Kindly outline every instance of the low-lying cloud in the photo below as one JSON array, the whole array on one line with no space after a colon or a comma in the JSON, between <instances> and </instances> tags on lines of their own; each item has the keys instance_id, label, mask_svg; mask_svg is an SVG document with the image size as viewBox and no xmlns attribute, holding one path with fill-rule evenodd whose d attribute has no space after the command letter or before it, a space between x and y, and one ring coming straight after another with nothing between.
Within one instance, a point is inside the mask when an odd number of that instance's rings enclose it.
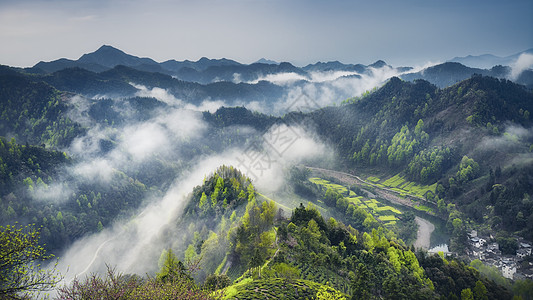
<instances>
[{"instance_id":1,"label":"low-lying cloud","mask_svg":"<svg viewBox=\"0 0 533 300\"><path fill-rule=\"evenodd\" d=\"M157 87L149 88L143 85L131 83L130 84L139 90L134 94L139 97L145 97L154 98L171 106L184 104L183 102L170 93L165 89Z\"/></svg>"},{"instance_id":2,"label":"low-lying cloud","mask_svg":"<svg viewBox=\"0 0 533 300\"><path fill-rule=\"evenodd\" d=\"M515 124L507 124L504 129L503 133L501 135L490 137L485 137L481 142L477 148L477 150L486 151L512 151L513 148L520 152L524 152L522 148L529 148L531 141L533 137L533 128L525 128L519 125Z\"/></svg>"},{"instance_id":3,"label":"low-lying cloud","mask_svg":"<svg viewBox=\"0 0 533 300\"><path fill-rule=\"evenodd\" d=\"M532 69L533 67L533 54L526 53L522 53L518 58L511 66L512 70L510 76L511 80L515 80L519 77L522 72L528 69Z\"/></svg>"},{"instance_id":4,"label":"low-lying cloud","mask_svg":"<svg viewBox=\"0 0 533 300\"><path fill-rule=\"evenodd\" d=\"M224 150L219 154L199 156L182 175L177 174L177 178L161 197L150 197L143 202L147 205L139 209L139 213L131 219L119 221L100 232L86 237L73 244L61 257L59 268L66 275L65 283L69 282L75 277L82 277L93 272L101 273L106 271L106 265L115 266L120 272L141 274L152 273L157 270L157 261L162 250L171 246L172 241L162 238L164 232L167 237L170 231L172 236L180 236L180 229L172 221L180 216L194 186L202 184L205 177L221 165L232 165L240 169L245 174L253 179L253 183L262 193L274 193L282 187L285 181L283 177L286 169L290 166L314 159L324 161L332 159L332 150L324 144L310 131L298 125L277 124L273 126L253 142ZM115 154L109 154L102 158L81 163L74 168L80 174L91 180L109 175L114 167L120 167L120 158ZM126 130L123 134L125 140L145 137L138 136L138 132ZM243 133L257 135L254 129L242 128ZM146 126L147 130L164 131L156 126L152 127ZM126 156L136 151L125 147ZM153 149L143 149L139 153L150 153ZM196 133L202 136L205 131L200 131ZM263 162L262 166L258 168L258 162ZM123 148L119 147L114 152Z\"/></svg>"}]
</instances>

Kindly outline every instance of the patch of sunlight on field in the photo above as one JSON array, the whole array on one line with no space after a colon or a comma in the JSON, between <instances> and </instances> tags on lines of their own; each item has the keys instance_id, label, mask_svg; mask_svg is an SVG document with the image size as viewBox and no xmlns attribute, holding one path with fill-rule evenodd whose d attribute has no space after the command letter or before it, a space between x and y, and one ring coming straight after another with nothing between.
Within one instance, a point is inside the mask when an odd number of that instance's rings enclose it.
<instances>
[{"instance_id":1,"label":"patch of sunlight on field","mask_svg":"<svg viewBox=\"0 0 533 300\"><path fill-rule=\"evenodd\" d=\"M362 200L360 200L364 197L360 196L357 196L359 197L348 197L345 199L349 201L349 202L357 205L361 203Z\"/></svg>"},{"instance_id":2,"label":"patch of sunlight on field","mask_svg":"<svg viewBox=\"0 0 533 300\"><path fill-rule=\"evenodd\" d=\"M350 191L346 187L338 184L332 183L327 180L314 177L316 178L309 178L309 181L315 184L323 186L326 188L330 188L336 191L341 194L349 194L351 197L351 193L347 193Z\"/></svg>"},{"instance_id":3,"label":"patch of sunlight on field","mask_svg":"<svg viewBox=\"0 0 533 300\"><path fill-rule=\"evenodd\" d=\"M408 181L398 174L382 182L382 185L391 189L392 190L405 195L406 192L412 195L415 195L420 197L424 197L427 192L430 191L435 194L437 183L430 185L421 185L414 182Z\"/></svg>"},{"instance_id":4,"label":"patch of sunlight on field","mask_svg":"<svg viewBox=\"0 0 533 300\"><path fill-rule=\"evenodd\" d=\"M395 216L391 215L382 215L384 216L379 216L378 219L384 222L389 221L396 221L399 219Z\"/></svg>"},{"instance_id":5,"label":"patch of sunlight on field","mask_svg":"<svg viewBox=\"0 0 533 300\"><path fill-rule=\"evenodd\" d=\"M374 176L371 176L366 179L369 181L375 183L379 182L380 180L379 178Z\"/></svg>"},{"instance_id":6,"label":"patch of sunlight on field","mask_svg":"<svg viewBox=\"0 0 533 300\"><path fill-rule=\"evenodd\" d=\"M405 179L398 174L388 179L382 183L384 185L389 187L393 187L395 188L402 184L405 180Z\"/></svg>"},{"instance_id":7,"label":"patch of sunlight on field","mask_svg":"<svg viewBox=\"0 0 533 300\"><path fill-rule=\"evenodd\" d=\"M432 212L433 210L432 208L422 205L417 205L419 206L414 206L415 209L422 211L428 212Z\"/></svg>"},{"instance_id":8,"label":"patch of sunlight on field","mask_svg":"<svg viewBox=\"0 0 533 300\"><path fill-rule=\"evenodd\" d=\"M329 182L330 181L319 178L310 178L309 180L314 183L324 188L331 188L344 195L348 195L345 199L359 208L361 208L373 215L376 218L385 223L385 225L390 226L394 225L398 220L397 215L403 214L400 210L388 205L384 205L379 201L375 199L365 199L361 196L357 196L355 192L349 190L345 187L341 185ZM401 181L396 179L399 183ZM399 191L406 192L401 190Z\"/></svg>"},{"instance_id":9,"label":"patch of sunlight on field","mask_svg":"<svg viewBox=\"0 0 533 300\"><path fill-rule=\"evenodd\" d=\"M376 203L374 203L370 201L365 201L365 203L368 207L373 209L373 210L377 208L378 206L378 204Z\"/></svg>"},{"instance_id":10,"label":"patch of sunlight on field","mask_svg":"<svg viewBox=\"0 0 533 300\"><path fill-rule=\"evenodd\" d=\"M310 181L313 183L321 185L324 185L329 183L329 181L319 178L309 178L309 182Z\"/></svg>"},{"instance_id":11,"label":"patch of sunlight on field","mask_svg":"<svg viewBox=\"0 0 533 300\"><path fill-rule=\"evenodd\" d=\"M393 207L389 206L381 206L383 207L378 207L375 209L377 212L390 211L397 214L403 214L399 210Z\"/></svg>"}]
</instances>

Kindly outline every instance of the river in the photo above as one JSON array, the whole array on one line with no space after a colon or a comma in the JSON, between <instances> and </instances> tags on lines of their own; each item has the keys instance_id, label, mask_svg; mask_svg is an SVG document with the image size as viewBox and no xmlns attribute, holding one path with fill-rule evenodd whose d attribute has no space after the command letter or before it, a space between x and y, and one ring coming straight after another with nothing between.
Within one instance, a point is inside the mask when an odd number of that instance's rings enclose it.
<instances>
[{"instance_id":1,"label":"river","mask_svg":"<svg viewBox=\"0 0 533 300\"><path fill-rule=\"evenodd\" d=\"M418 225L417 238L413 245L414 245L415 248L422 248L427 250L430 249L431 241L431 235L435 229L435 225L427 220L417 216L416 215L415 220Z\"/></svg>"}]
</instances>

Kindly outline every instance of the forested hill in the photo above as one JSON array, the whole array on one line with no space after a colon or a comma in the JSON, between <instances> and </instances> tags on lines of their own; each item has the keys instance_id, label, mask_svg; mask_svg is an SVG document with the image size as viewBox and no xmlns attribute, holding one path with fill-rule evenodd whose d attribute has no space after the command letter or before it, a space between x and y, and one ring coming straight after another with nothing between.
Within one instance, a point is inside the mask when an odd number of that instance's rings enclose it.
<instances>
[{"instance_id":1,"label":"forested hill","mask_svg":"<svg viewBox=\"0 0 533 300\"><path fill-rule=\"evenodd\" d=\"M20 141L36 145L45 144L62 147L69 145L73 138L85 132L79 124L75 124L67 115L67 107L65 100L73 96L59 91L53 87L41 81L35 81L28 77L14 72L7 68L0 68L0 135L4 135L8 134L18 137Z\"/></svg>"},{"instance_id":2,"label":"forested hill","mask_svg":"<svg viewBox=\"0 0 533 300\"><path fill-rule=\"evenodd\" d=\"M296 121L307 124L316 130L322 138L333 145L342 161L339 167L347 171L369 176L374 175L387 179L397 175L405 180L433 186L434 191L425 194L435 213L451 222L455 219L471 220L475 223L489 225L486 229L506 235L506 232L516 232L529 239L533 239L533 208L528 196L533 187L533 161L531 155L533 149L532 120L530 113L533 109L533 93L522 86L508 81L477 75L442 90L424 81L406 82L394 77L381 88L362 97L349 99L337 107L326 107L308 114L292 113L283 117L286 122ZM452 239L452 249L465 249L464 241L457 244L462 239ZM461 235L466 235L466 230L478 227L473 226L460 228ZM219 114L219 119L230 113ZM222 119L219 123L231 121Z\"/></svg>"}]
</instances>

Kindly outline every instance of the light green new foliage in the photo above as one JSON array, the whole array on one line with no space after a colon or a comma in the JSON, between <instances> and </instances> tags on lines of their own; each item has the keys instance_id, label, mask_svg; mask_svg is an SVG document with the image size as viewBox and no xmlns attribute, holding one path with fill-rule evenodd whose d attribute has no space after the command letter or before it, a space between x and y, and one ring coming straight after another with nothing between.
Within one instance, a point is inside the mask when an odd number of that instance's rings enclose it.
<instances>
[{"instance_id":1,"label":"light green new foliage","mask_svg":"<svg viewBox=\"0 0 533 300\"><path fill-rule=\"evenodd\" d=\"M324 285L322 285L317 292L316 297L317 300L347 300L345 299L347 298L337 291Z\"/></svg>"},{"instance_id":2,"label":"light green new foliage","mask_svg":"<svg viewBox=\"0 0 533 300\"><path fill-rule=\"evenodd\" d=\"M207 201L207 197L205 193L206 192L203 192L201 197L200 200L199 204L199 208L203 210L207 209L209 207L206 207Z\"/></svg>"},{"instance_id":3,"label":"light green new foliage","mask_svg":"<svg viewBox=\"0 0 533 300\"><path fill-rule=\"evenodd\" d=\"M42 269L40 262L51 259L54 255L46 255L43 247L38 244L40 232L31 225L23 227L9 225L0 227L0 298L12 298L22 294L30 294L37 291L51 290L62 278L55 268L46 270Z\"/></svg>"}]
</instances>

